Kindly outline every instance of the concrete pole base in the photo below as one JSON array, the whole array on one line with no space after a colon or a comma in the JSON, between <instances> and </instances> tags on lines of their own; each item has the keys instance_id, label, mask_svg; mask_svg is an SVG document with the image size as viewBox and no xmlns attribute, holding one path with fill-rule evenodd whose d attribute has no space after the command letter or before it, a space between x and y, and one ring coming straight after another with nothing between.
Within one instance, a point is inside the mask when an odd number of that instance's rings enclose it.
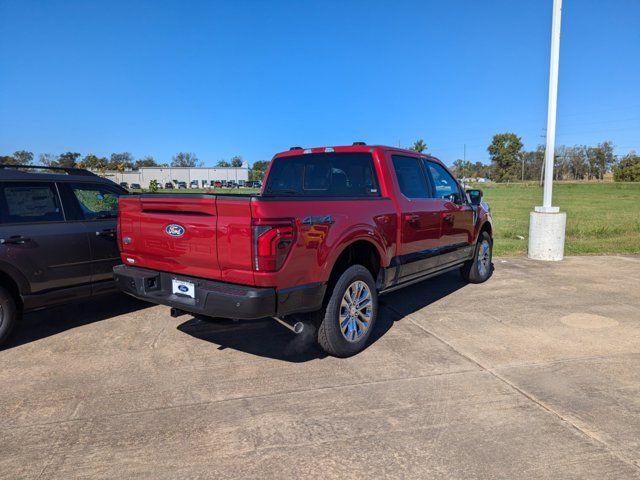
<instances>
[{"instance_id":1,"label":"concrete pole base","mask_svg":"<svg viewBox=\"0 0 640 480\"><path fill-rule=\"evenodd\" d=\"M566 213L557 211L553 212L537 210L530 213L529 239L528 242L528 257L532 259L547 261L559 261L563 259L564 255L564 251L566 220Z\"/></svg>"}]
</instances>

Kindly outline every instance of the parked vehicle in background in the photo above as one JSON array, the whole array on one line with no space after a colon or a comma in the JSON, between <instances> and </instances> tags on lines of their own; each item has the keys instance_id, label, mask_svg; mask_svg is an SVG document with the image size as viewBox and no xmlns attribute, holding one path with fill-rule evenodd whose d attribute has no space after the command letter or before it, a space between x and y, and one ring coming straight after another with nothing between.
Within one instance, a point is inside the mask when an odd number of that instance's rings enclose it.
<instances>
[{"instance_id":1,"label":"parked vehicle in background","mask_svg":"<svg viewBox=\"0 0 640 480\"><path fill-rule=\"evenodd\" d=\"M177 188L180 189L187 189L187 185L186 182L182 181L178 181L180 182L177 182Z\"/></svg>"},{"instance_id":2,"label":"parked vehicle in background","mask_svg":"<svg viewBox=\"0 0 640 480\"><path fill-rule=\"evenodd\" d=\"M223 186L223 185L222 181L215 181L213 185L216 188L222 188Z\"/></svg>"},{"instance_id":3,"label":"parked vehicle in background","mask_svg":"<svg viewBox=\"0 0 640 480\"><path fill-rule=\"evenodd\" d=\"M261 188L262 184L260 181L248 181L250 182L246 182L246 187L251 188Z\"/></svg>"},{"instance_id":4,"label":"parked vehicle in background","mask_svg":"<svg viewBox=\"0 0 640 480\"><path fill-rule=\"evenodd\" d=\"M126 182L120 182L119 184L121 187L126 189L127 187L128 189L128 183Z\"/></svg>"},{"instance_id":5,"label":"parked vehicle in background","mask_svg":"<svg viewBox=\"0 0 640 480\"><path fill-rule=\"evenodd\" d=\"M144 300L171 306L175 315L186 312L213 317L252 319L274 316L299 331L302 324L290 325L290 315L305 313L318 324L317 341L328 354L344 357L364 349L378 316L378 295L457 268L467 282L485 282L492 274L492 219L487 205L482 202L480 190L465 192L446 167L434 157L403 149L358 144L353 146L289 150L276 155L269 168L261 195L137 196L120 200L119 233L123 264L114 268L116 281L122 290Z\"/></svg>"},{"instance_id":6,"label":"parked vehicle in background","mask_svg":"<svg viewBox=\"0 0 640 480\"><path fill-rule=\"evenodd\" d=\"M135 190L139 190L141 189L141 185L138 183L131 183L130 188L130 189Z\"/></svg>"},{"instance_id":7,"label":"parked vehicle in background","mask_svg":"<svg viewBox=\"0 0 640 480\"><path fill-rule=\"evenodd\" d=\"M238 183L238 187L240 188L244 188L246 186L246 182L243 180L239 180Z\"/></svg>"},{"instance_id":8,"label":"parked vehicle in background","mask_svg":"<svg viewBox=\"0 0 640 480\"><path fill-rule=\"evenodd\" d=\"M192 180L189 185L189 188L199 188L197 180Z\"/></svg>"},{"instance_id":9,"label":"parked vehicle in background","mask_svg":"<svg viewBox=\"0 0 640 480\"><path fill-rule=\"evenodd\" d=\"M166 182L165 185L165 189L174 189L174 184L171 182Z\"/></svg>"},{"instance_id":10,"label":"parked vehicle in background","mask_svg":"<svg viewBox=\"0 0 640 480\"><path fill-rule=\"evenodd\" d=\"M127 190L108 180L82 169L20 166L0 166L0 343L7 338L22 313L96 295L117 291L114 285L112 269L120 260L116 236L116 222L119 196L128 195Z\"/></svg>"}]
</instances>

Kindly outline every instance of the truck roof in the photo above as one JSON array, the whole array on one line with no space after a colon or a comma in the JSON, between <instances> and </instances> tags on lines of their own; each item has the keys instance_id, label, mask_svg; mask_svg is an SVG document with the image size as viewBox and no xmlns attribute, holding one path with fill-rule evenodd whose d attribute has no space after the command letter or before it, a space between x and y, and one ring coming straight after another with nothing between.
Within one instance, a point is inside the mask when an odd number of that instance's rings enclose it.
<instances>
[{"instance_id":1,"label":"truck roof","mask_svg":"<svg viewBox=\"0 0 640 480\"><path fill-rule=\"evenodd\" d=\"M338 152L353 153L364 152L371 153L376 150L393 151L406 154L408 153L414 155L418 153L412 150L389 146L381 145L376 145L354 144L356 145L340 146L329 146L305 148L299 147L292 147L291 149L277 153L273 158L296 156L301 154L318 153L324 153L333 151ZM420 153L421 156L440 160L426 153Z\"/></svg>"}]
</instances>

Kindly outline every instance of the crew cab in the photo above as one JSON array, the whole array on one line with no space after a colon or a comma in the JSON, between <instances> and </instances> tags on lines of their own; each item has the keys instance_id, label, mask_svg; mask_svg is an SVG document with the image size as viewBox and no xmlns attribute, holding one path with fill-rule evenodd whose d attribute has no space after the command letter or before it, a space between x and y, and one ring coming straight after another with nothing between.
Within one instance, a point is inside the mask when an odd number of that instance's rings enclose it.
<instances>
[{"instance_id":1,"label":"crew cab","mask_svg":"<svg viewBox=\"0 0 640 480\"><path fill-rule=\"evenodd\" d=\"M171 306L174 313L187 312L197 315L238 319L273 317L289 324L293 315L317 322L317 340L328 354L343 357L352 355L365 348L378 315L378 295L457 268L468 282L485 282L492 274L492 222L489 207L482 201L480 190L465 191L444 164L433 156L393 147L356 145L304 149L296 147L276 155L271 162L260 194L234 195L142 195L120 198L118 230L123 265L114 267L115 282L124 291L140 299Z\"/></svg>"}]
</instances>

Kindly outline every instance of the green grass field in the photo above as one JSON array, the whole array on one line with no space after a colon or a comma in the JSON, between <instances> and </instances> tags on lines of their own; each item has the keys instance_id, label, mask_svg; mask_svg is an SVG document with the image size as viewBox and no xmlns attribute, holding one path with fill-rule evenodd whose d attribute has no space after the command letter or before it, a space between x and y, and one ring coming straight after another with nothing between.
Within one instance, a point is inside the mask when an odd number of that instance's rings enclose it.
<instances>
[{"instance_id":1,"label":"green grass field","mask_svg":"<svg viewBox=\"0 0 640 480\"><path fill-rule=\"evenodd\" d=\"M613 254L640 254L640 183L559 183L554 184L553 203L567 213L567 223L565 253L569 255ZM526 254L528 239L529 215L535 205L542 205L542 188L535 184L480 184L473 186L483 190L485 200L490 204L494 221L495 255L501 256ZM159 190L159 193L223 193L227 194L258 193L257 189L215 189L210 191L202 189L174 190Z\"/></svg>"},{"instance_id":2,"label":"green grass field","mask_svg":"<svg viewBox=\"0 0 640 480\"><path fill-rule=\"evenodd\" d=\"M640 183L554 183L553 204L567 213L567 221L565 255L617 254L640 254ZM495 255L512 255L525 254L527 250L529 219L529 213L535 205L542 205L542 188L535 184L483 184L475 186L483 190L485 200L490 204L494 221Z\"/></svg>"}]
</instances>

